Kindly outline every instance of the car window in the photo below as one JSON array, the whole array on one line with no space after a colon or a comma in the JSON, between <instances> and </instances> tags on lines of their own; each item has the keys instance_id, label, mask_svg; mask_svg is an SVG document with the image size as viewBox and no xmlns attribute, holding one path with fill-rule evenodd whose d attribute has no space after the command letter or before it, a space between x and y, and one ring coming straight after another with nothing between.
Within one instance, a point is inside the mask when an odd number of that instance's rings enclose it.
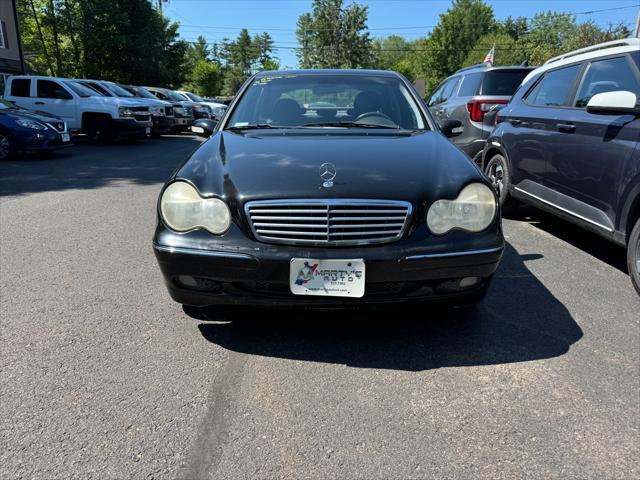
<instances>
[{"instance_id":1,"label":"car window","mask_svg":"<svg viewBox=\"0 0 640 480\"><path fill-rule=\"evenodd\" d=\"M163 100L167 100L168 98L169 97L162 92L158 91L151 91L156 97Z\"/></svg>"},{"instance_id":2,"label":"car window","mask_svg":"<svg viewBox=\"0 0 640 480\"><path fill-rule=\"evenodd\" d=\"M580 68L580 64L567 67L545 73L543 77L529 93L526 98L526 102L532 105L543 106L560 106L565 104L569 92Z\"/></svg>"},{"instance_id":3,"label":"car window","mask_svg":"<svg viewBox=\"0 0 640 480\"><path fill-rule=\"evenodd\" d=\"M31 79L13 79L11 86L11 95L18 97L29 97L30 93Z\"/></svg>"},{"instance_id":4,"label":"car window","mask_svg":"<svg viewBox=\"0 0 640 480\"><path fill-rule=\"evenodd\" d=\"M634 93L640 98L640 85L630 65L625 57L619 57L590 62L585 74L574 105L579 108L585 108L591 97L599 93L624 90Z\"/></svg>"},{"instance_id":5,"label":"car window","mask_svg":"<svg viewBox=\"0 0 640 480\"><path fill-rule=\"evenodd\" d=\"M71 94L64 89L61 85L56 82L48 80L37 80L37 97L40 98L63 99L67 100L73 98Z\"/></svg>"},{"instance_id":6,"label":"car window","mask_svg":"<svg viewBox=\"0 0 640 480\"><path fill-rule=\"evenodd\" d=\"M436 92L432 97L432 101L428 105L435 105L446 102L451 97L453 93L456 89L458 85L460 80L459 75L446 81Z\"/></svg>"},{"instance_id":7,"label":"car window","mask_svg":"<svg viewBox=\"0 0 640 480\"><path fill-rule=\"evenodd\" d=\"M356 128L355 123L367 124L371 127L390 128L421 129L427 128L419 106L402 80L394 76L381 75L321 74L304 73L306 74L281 74L256 77L239 100L237 107L229 121L230 127L242 127L250 125L265 124L283 127L307 127L331 123L334 128L338 122Z\"/></svg>"},{"instance_id":8,"label":"car window","mask_svg":"<svg viewBox=\"0 0 640 480\"><path fill-rule=\"evenodd\" d=\"M95 90L87 87L83 85L78 82L70 80L66 80L62 82L80 97L85 98L93 96L103 96Z\"/></svg>"},{"instance_id":9,"label":"car window","mask_svg":"<svg viewBox=\"0 0 640 480\"><path fill-rule=\"evenodd\" d=\"M474 96L478 93L478 89L482 78L482 73L472 73L464 76L462 83L458 92L458 97Z\"/></svg>"},{"instance_id":10,"label":"car window","mask_svg":"<svg viewBox=\"0 0 640 480\"><path fill-rule=\"evenodd\" d=\"M519 86L524 78L528 75L529 71L524 69L516 70L505 70L500 69L486 72L482 82L481 95L489 95L512 96Z\"/></svg>"},{"instance_id":11,"label":"car window","mask_svg":"<svg viewBox=\"0 0 640 480\"><path fill-rule=\"evenodd\" d=\"M448 82L444 82L439 86L429 99L428 106L431 106L441 102L442 94Z\"/></svg>"}]
</instances>

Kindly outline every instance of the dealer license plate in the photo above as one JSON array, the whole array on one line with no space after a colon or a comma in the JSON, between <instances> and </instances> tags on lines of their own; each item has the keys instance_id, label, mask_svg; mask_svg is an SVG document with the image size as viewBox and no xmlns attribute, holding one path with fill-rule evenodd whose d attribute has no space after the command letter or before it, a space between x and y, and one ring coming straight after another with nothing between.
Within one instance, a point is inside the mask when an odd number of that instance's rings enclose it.
<instances>
[{"instance_id":1,"label":"dealer license plate","mask_svg":"<svg viewBox=\"0 0 640 480\"><path fill-rule=\"evenodd\" d=\"M365 292L365 263L363 259L340 260L327 260L292 258L290 265L290 289L293 294L298 295L333 296L342 297L362 297Z\"/></svg>"},{"instance_id":2,"label":"dealer license plate","mask_svg":"<svg viewBox=\"0 0 640 480\"><path fill-rule=\"evenodd\" d=\"M145 129L146 134L150 134L151 133L151 129L150 127L146 127L146 131Z\"/></svg>"},{"instance_id":3,"label":"dealer license plate","mask_svg":"<svg viewBox=\"0 0 640 480\"><path fill-rule=\"evenodd\" d=\"M70 140L70 134L68 133L63 133L61 134L62 138L62 141L65 142L69 142Z\"/></svg>"}]
</instances>

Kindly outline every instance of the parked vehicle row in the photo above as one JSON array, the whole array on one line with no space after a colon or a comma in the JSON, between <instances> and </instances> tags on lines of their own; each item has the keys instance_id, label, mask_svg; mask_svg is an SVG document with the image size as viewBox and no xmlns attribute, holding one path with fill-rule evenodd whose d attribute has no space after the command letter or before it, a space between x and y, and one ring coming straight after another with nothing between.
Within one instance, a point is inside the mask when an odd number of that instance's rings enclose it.
<instances>
[{"instance_id":1,"label":"parked vehicle row","mask_svg":"<svg viewBox=\"0 0 640 480\"><path fill-rule=\"evenodd\" d=\"M141 138L189 130L196 119L220 119L226 106L205 101L189 92L178 92L168 89L117 84L110 81L87 79L74 79L40 76L12 76L5 81L4 101L0 109L0 145L0 160L11 157L18 152L38 150L49 150L70 144L69 133L84 132L91 141L106 143L125 138ZM26 122L16 123L19 114L24 116L30 113L35 116L39 111L45 118L37 124ZM49 138L52 124L61 125L56 138ZM29 134L25 135L24 129L30 129Z\"/></svg>"},{"instance_id":2,"label":"parked vehicle row","mask_svg":"<svg viewBox=\"0 0 640 480\"><path fill-rule=\"evenodd\" d=\"M457 144L474 158L494 184L504 211L512 209L517 201L535 206L596 233L627 249L627 267L634 286L640 294L640 117L640 39L623 39L577 50L549 60L542 66L528 72L508 103L494 115L495 129L487 136L476 134L474 116L477 110L472 104L460 126L472 134L458 136ZM457 120L461 113L459 108L447 108L455 94L447 95L447 91L460 91L460 81L453 87L455 75L443 83L428 103L440 121ZM458 140L466 137L476 138L483 146L479 155L466 147L474 142ZM447 99L443 102L438 101L441 96Z\"/></svg>"}]
</instances>

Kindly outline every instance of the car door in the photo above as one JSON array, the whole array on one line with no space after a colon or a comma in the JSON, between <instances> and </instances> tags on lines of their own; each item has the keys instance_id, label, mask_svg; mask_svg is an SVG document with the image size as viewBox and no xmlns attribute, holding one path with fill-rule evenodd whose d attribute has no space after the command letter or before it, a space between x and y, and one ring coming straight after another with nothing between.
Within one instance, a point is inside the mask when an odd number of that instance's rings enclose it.
<instances>
[{"instance_id":1,"label":"car door","mask_svg":"<svg viewBox=\"0 0 640 480\"><path fill-rule=\"evenodd\" d=\"M68 124L73 125L75 122L75 113L76 103L73 96L61 83L54 80L44 79L38 79L37 82L34 103L34 109L45 112L63 118Z\"/></svg>"},{"instance_id":2,"label":"car door","mask_svg":"<svg viewBox=\"0 0 640 480\"><path fill-rule=\"evenodd\" d=\"M563 155L553 155L549 157L548 185L559 192L593 208L582 207L576 202L577 212L592 222L611 230L614 225L620 197L624 173L640 138L640 119L630 115L607 115L590 113L585 109L592 95L612 91L631 91L640 99L640 72L629 56L623 54L587 61L580 84L571 103L573 108L567 111L561 122L567 126L558 134L566 148Z\"/></svg>"},{"instance_id":3,"label":"car door","mask_svg":"<svg viewBox=\"0 0 640 480\"><path fill-rule=\"evenodd\" d=\"M543 197L546 193L535 185L545 185L550 173L549 169L553 162L552 157L569 155L573 147L566 142L572 138L564 136L563 125L567 112L567 101L575 87L575 83L583 65L578 63L545 72L516 107L505 109L505 118L512 126L509 133L503 139L509 154L512 167L512 181L515 188Z\"/></svg>"},{"instance_id":4,"label":"car door","mask_svg":"<svg viewBox=\"0 0 640 480\"><path fill-rule=\"evenodd\" d=\"M429 103L429 109L439 123L449 118L451 110L447 103L457 89L461 77L457 76L445 81L436 91L432 96Z\"/></svg>"}]
</instances>

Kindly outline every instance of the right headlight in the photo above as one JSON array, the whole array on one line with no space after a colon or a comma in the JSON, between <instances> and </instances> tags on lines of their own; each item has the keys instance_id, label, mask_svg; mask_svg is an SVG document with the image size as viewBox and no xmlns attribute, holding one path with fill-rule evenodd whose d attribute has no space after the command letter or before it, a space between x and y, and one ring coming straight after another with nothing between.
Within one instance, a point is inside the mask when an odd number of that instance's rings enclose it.
<instances>
[{"instance_id":1,"label":"right headlight","mask_svg":"<svg viewBox=\"0 0 640 480\"><path fill-rule=\"evenodd\" d=\"M457 198L452 200L442 199L433 203L427 214L427 225L430 231L437 235L442 235L456 228L472 232L479 232L487 228L495 218L497 207L494 192L484 184L478 183L473 183L466 186L460 193Z\"/></svg>"},{"instance_id":2,"label":"right headlight","mask_svg":"<svg viewBox=\"0 0 640 480\"><path fill-rule=\"evenodd\" d=\"M194 187L185 182L177 181L167 187L162 195L160 206L161 214L164 221L172 230L182 232L201 227L216 235L222 234L229 228L231 220L230 212L225 202L217 198L202 198Z\"/></svg>"}]
</instances>

